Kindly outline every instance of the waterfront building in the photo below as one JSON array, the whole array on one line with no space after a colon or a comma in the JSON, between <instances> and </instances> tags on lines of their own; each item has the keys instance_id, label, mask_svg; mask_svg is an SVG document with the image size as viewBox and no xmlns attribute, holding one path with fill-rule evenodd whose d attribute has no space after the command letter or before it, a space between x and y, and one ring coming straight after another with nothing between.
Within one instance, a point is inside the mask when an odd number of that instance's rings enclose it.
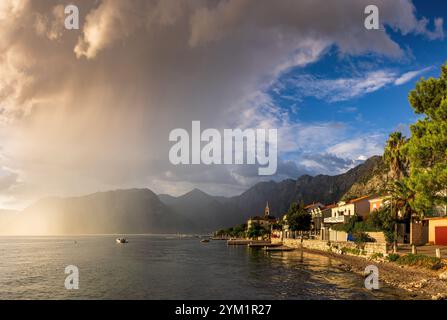
<instances>
[{"instance_id":1,"label":"waterfront building","mask_svg":"<svg viewBox=\"0 0 447 320\"><path fill-rule=\"evenodd\" d=\"M321 229L323 226L323 221L325 217L329 217L331 212L328 208L329 207L319 202L306 205L305 209L311 214L312 220L311 231L311 235L316 236L320 234Z\"/></svg>"},{"instance_id":2,"label":"waterfront building","mask_svg":"<svg viewBox=\"0 0 447 320\"><path fill-rule=\"evenodd\" d=\"M333 227L334 225L347 223L350 218L354 216L357 216L365 220L370 211L370 196L363 196L347 201L340 201L335 205L331 207L331 214L329 217L325 217L323 221L323 225L320 239L324 240L337 241L348 241L348 235L346 232L334 230Z\"/></svg>"},{"instance_id":3,"label":"waterfront building","mask_svg":"<svg viewBox=\"0 0 447 320\"><path fill-rule=\"evenodd\" d=\"M270 230L272 225L276 223L276 218L270 215L270 210L268 201L264 210L264 215L262 216L255 216L250 218L247 222L247 227L249 230L252 226L256 225L259 225L265 229Z\"/></svg>"},{"instance_id":4,"label":"waterfront building","mask_svg":"<svg viewBox=\"0 0 447 320\"><path fill-rule=\"evenodd\" d=\"M368 200L371 208L368 210L371 212L381 209L384 205L385 206L389 200L389 197L374 197Z\"/></svg>"},{"instance_id":5,"label":"waterfront building","mask_svg":"<svg viewBox=\"0 0 447 320\"><path fill-rule=\"evenodd\" d=\"M357 216L362 218L366 218L370 211L370 205L369 201L370 197L368 196L364 196L358 198L347 201L342 201L338 202L336 206L331 209L331 217L324 219L324 223L346 223L350 217Z\"/></svg>"}]
</instances>

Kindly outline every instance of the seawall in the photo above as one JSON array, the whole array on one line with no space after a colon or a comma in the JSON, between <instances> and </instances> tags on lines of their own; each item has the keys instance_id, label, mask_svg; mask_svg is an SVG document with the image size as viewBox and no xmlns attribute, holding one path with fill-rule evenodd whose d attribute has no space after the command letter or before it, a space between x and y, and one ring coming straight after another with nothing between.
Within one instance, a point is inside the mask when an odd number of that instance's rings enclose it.
<instances>
[{"instance_id":1,"label":"seawall","mask_svg":"<svg viewBox=\"0 0 447 320\"><path fill-rule=\"evenodd\" d=\"M301 239L291 239L287 238L282 240L278 239L272 239L272 243L278 242L282 242L286 246L297 248L303 247L309 249L338 253L358 253L357 255L369 256L373 254L382 254L385 256L387 253L387 244L383 242L371 242L358 245L356 243L348 241L347 242L337 241L313 240L303 240L301 243Z\"/></svg>"}]
</instances>

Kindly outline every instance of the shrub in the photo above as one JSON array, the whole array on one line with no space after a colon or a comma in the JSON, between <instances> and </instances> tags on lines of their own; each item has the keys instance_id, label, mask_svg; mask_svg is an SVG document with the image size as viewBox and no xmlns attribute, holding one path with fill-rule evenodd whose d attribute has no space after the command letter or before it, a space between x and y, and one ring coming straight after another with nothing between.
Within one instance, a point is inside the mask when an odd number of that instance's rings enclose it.
<instances>
[{"instance_id":1,"label":"shrub","mask_svg":"<svg viewBox=\"0 0 447 320\"><path fill-rule=\"evenodd\" d=\"M408 254L398 258L396 262L401 265L418 266L430 269L438 270L439 269L443 267L441 259L434 257L418 254Z\"/></svg>"},{"instance_id":2,"label":"shrub","mask_svg":"<svg viewBox=\"0 0 447 320\"><path fill-rule=\"evenodd\" d=\"M374 253L370 256L372 257L370 258L374 260L383 258L385 256L381 253Z\"/></svg>"},{"instance_id":3,"label":"shrub","mask_svg":"<svg viewBox=\"0 0 447 320\"><path fill-rule=\"evenodd\" d=\"M389 243L393 243L395 239L395 237L394 230L385 230L384 233L386 240Z\"/></svg>"},{"instance_id":4,"label":"shrub","mask_svg":"<svg viewBox=\"0 0 447 320\"><path fill-rule=\"evenodd\" d=\"M343 254L347 254L347 253L355 255L358 255L363 254L361 250L357 248L353 248L343 247L341 250Z\"/></svg>"},{"instance_id":5,"label":"shrub","mask_svg":"<svg viewBox=\"0 0 447 320\"><path fill-rule=\"evenodd\" d=\"M400 257L400 255L395 253L392 253L388 255L387 260L391 262L393 262L397 261Z\"/></svg>"},{"instance_id":6,"label":"shrub","mask_svg":"<svg viewBox=\"0 0 447 320\"><path fill-rule=\"evenodd\" d=\"M338 231L343 231L347 233L352 233L355 227L356 223L360 222L359 221L359 218L356 216L351 216L346 223L339 225L334 226L334 229Z\"/></svg>"},{"instance_id":7,"label":"shrub","mask_svg":"<svg viewBox=\"0 0 447 320\"><path fill-rule=\"evenodd\" d=\"M370 213L367 220L367 224L374 228L378 231L383 231L385 236L388 243L393 243L395 235L394 234L394 227L396 222L393 214L392 214L390 206L386 205L381 208Z\"/></svg>"},{"instance_id":8,"label":"shrub","mask_svg":"<svg viewBox=\"0 0 447 320\"><path fill-rule=\"evenodd\" d=\"M388 241L392 242L394 235L394 223L391 216L389 210L382 209L379 211L375 211L370 214L368 218L364 222L359 216L354 216L350 217L346 223L334 226L333 229L338 231L342 231L353 234L369 232L384 232L387 240ZM358 242L371 242L371 240L364 237L364 240Z\"/></svg>"},{"instance_id":9,"label":"shrub","mask_svg":"<svg viewBox=\"0 0 447 320\"><path fill-rule=\"evenodd\" d=\"M353 234L354 242L358 244L369 242L374 242L374 238L373 240L369 235L364 232L356 232Z\"/></svg>"}]
</instances>

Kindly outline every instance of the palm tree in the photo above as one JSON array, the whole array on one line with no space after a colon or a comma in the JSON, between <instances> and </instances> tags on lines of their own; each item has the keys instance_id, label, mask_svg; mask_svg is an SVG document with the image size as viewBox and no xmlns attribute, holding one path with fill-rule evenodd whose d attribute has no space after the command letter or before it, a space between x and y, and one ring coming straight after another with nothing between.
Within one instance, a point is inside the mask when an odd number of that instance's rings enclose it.
<instances>
[{"instance_id":1,"label":"palm tree","mask_svg":"<svg viewBox=\"0 0 447 320\"><path fill-rule=\"evenodd\" d=\"M410 188L405 180L397 180L392 182L389 186L388 191L392 198L392 203L398 211L399 215L399 218L405 218L410 216L413 214L412 203L415 197L415 192Z\"/></svg>"},{"instance_id":2,"label":"palm tree","mask_svg":"<svg viewBox=\"0 0 447 320\"><path fill-rule=\"evenodd\" d=\"M410 188L405 180L395 180L390 183L388 187L387 191L391 198L391 213L394 217L395 222L394 227L394 236L393 251L396 252L397 250L397 222L402 219L411 218L414 212L412 206L413 201L415 197L415 192Z\"/></svg>"},{"instance_id":3,"label":"palm tree","mask_svg":"<svg viewBox=\"0 0 447 320\"><path fill-rule=\"evenodd\" d=\"M407 141L401 132L395 132L390 134L384 153L384 158L385 162L389 165L392 178L400 180L406 175L407 159L403 152L403 147Z\"/></svg>"}]
</instances>

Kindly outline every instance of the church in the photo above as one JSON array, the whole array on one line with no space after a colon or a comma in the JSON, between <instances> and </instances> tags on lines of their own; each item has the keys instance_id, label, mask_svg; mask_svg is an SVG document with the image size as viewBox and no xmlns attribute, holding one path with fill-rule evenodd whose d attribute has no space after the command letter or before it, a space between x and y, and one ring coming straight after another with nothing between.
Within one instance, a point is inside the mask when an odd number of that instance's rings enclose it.
<instances>
[{"instance_id":1,"label":"church","mask_svg":"<svg viewBox=\"0 0 447 320\"><path fill-rule=\"evenodd\" d=\"M257 225L261 225L264 229L269 230L271 229L271 225L272 225L276 222L276 218L275 217L270 215L270 211L268 201L264 210L264 215L262 216L255 216L250 218L247 222L247 227L249 230L252 226Z\"/></svg>"}]
</instances>

